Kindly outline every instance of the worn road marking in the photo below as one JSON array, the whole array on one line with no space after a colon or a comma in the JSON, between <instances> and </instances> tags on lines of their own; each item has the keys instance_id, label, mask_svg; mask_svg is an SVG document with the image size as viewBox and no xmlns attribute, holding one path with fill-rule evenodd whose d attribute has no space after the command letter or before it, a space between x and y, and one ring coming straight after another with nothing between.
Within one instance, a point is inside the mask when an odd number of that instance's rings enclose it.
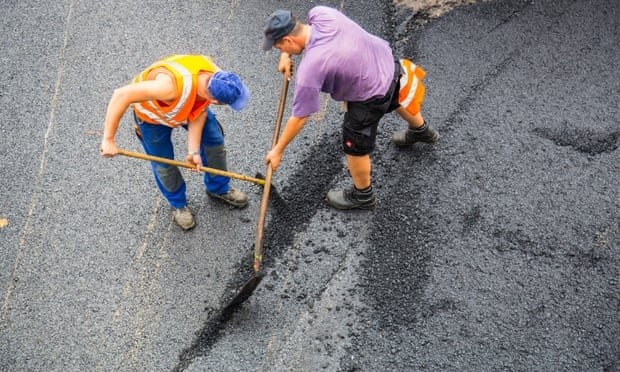
<instances>
[{"instance_id":1,"label":"worn road marking","mask_svg":"<svg viewBox=\"0 0 620 372\"><path fill-rule=\"evenodd\" d=\"M27 239L31 231L32 219L33 213L39 204L40 194L40 187L44 172L49 148L49 138L51 133L55 126L55 116L61 83L64 77L66 62L65 56L67 47L71 22L75 1L71 1L67 10L66 20L64 28L63 43L59 55L59 61L53 97L50 104L50 108L48 126L44 136L43 148L40 159L39 169L34 184L33 193L29 205L26 220L22 231L19 240L18 250L7 286L0 313L0 330L4 327L10 303L11 297L16 285L17 273L19 270Z\"/></svg>"}]
</instances>

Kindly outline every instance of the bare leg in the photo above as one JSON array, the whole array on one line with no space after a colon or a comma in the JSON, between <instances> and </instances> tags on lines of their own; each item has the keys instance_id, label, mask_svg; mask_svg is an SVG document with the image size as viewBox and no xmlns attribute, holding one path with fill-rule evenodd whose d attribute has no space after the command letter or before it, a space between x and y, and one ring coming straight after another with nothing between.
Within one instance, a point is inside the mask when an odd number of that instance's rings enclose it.
<instances>
[{"instance_id":1,"label":"bare leg","mask_svg":"<svg viewBox=\"0 0 620 372\"><path fill-rule=\"evenodd\" d=\"M370 155L358 156L346 155L348 167L354 184L353 188L348 188L337 190L332 190L327 193L326 200L332 206L338 209L373 209L376 204L376 199L371 187L371 162Z\"/></svg>"},{"instance_id":2,"label":"bare leg","mask_svg":"<svg viewBox=\"0 0 620 372\"><path fill-rule=\"evenodd\" d=\"M404 107L400 106L395 111L409 124L407 129L395 132L393 136L393 142L398 146L409 146L416 142L434 143L438 140L439 136L435 130L426 124L425 120L420 112L414 115L408 112Z\"/></svg>"},{"instance_id":3,"label":"bare leg","mask_svg":"<svg viewBox=\"0 0 620 372\"><path fill-rule=\"evenodd\" d=\"M398 115L399 115L407 122L410 128L414 129L418 129L422 127L424 123L424 119L421 113L422 112L418 112L416 115L413 115L407 111L404 107L400 106L395 110Z\"/></svg>"},{"instance_id":4,"label":"bare leg","mask_svg":"<svg viewBox=\"0 0 620 372\"><path fill-rule=\"evenodd\" d=\"M369 155L357 156L347 155L346 157L348 166L354 185L358 190L362 190L368 188L371 184L371 161Z\"/></svg>"}]
</instances>

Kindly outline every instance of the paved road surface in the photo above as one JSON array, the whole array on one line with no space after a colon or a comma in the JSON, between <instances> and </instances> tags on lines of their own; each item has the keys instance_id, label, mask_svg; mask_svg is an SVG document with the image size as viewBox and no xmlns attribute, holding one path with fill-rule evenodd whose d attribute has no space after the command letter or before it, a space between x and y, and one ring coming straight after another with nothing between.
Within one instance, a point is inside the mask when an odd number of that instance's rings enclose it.
<instances>
[{"instance_id":1,"label":"paved road surface","mask_svg":"<svg viewBox=\"0 0 620 372\"><path fill-rule=\"evenodd\" d=\"M265 234L267 277L248 302L231 315L222 316L221 309L250 274L249 256L255 233L261 189L256 186L234 182L248 192L252 205L239 212L207 200L198 175L185 172L191 206L198 214L198 227L185 234L172 223L169 209L154 188L147 162L127 158L101 159L97 153L105 107L113 90L157 58L173 53L208 53L222 66L240 72L254 93L250 109L238 114L220 106L215 110L226 128L230 169L250 176L265 169L261 161L270 143L281 79L275 70L276 54L260 52L262 21L273 10L287 5L303 18L313 1L148 2L63 0L51 3L1 2L0 75L1 138L0 219L0 371L140 371L149 370L238 371L325 370L329 371L476 370L617 370L620 351L619 201L620 3L614 0L490 1L458 8L433 21L387 1L323 1L341 9L371 31L390 40L399 54L410 56L428 70L425 116L443 136L435 146L421 145L402 151L390 145L390 133L403 127L394 114L384 118L374 160L374 179L380 202L375 212L344 213L331 210L321 201L326 191L349 181L337 145L341 115L336 104L325 97L323 109L290 148L273 182L287 204L273 203ZM127 115L117 137L121 147L138 151ZM184 149L185 135L179 131L174 140Z\"/></svg>"}]
</instances>

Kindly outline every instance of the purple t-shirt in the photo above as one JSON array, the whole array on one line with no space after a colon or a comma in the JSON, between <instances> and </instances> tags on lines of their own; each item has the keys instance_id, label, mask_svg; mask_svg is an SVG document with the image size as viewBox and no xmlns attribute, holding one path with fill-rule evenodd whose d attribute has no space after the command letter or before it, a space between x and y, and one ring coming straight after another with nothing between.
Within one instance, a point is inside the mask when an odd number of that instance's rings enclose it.
<instances>
[{"instance_id":1,"label":"purple t-shirt","mask_svg":"<svg viewBox=\"0 0 620 372\"><path fill-rule=\"evenodd\" d=\"M372 97L385 95L393 78L395 64L391 49L388 42L367 32L353 21L335 9L318 5L309 11L308 23L311 27L311 37L304 50L302 59L295 74L295 86L292 113L294 117L304 117L320 111L320 92L328 92L335 101L363 101Z\"/></svg>"}]
</instances>

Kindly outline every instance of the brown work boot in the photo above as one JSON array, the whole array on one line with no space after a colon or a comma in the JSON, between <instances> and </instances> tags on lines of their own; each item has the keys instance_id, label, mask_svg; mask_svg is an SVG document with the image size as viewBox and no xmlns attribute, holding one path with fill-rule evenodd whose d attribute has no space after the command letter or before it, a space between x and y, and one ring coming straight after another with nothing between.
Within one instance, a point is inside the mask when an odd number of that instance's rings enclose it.
<instances>
[{"instance_id":1,"label":"brown work boot","mask_svg":"<svg viewBox=\"0 0 620 372\"><path fill-rule=\"evenodd\" d=\"M241 208L248 206L248 198L246 194L242 191L232 188L230 188L228 192L223 194L217 194L207 191L208 196L221 200L227 203L236 207Z\"/></svg>"},{"instance_id":2,"label":"brown work boot","mask_svg":"<svg viewBox=\"0 0 620 372\"><path fill-rule=\"evenodd\" d=\"M173 209L173 218L176 223L184 230L189 230L195 227L196 223L193 215L189 207L185 206L185 207Z\"/></svg>"},{"instance_id":3,"label":"brown work boot","mask_svg":"<svg viewBox=\"0 0 620 372\"><path fill-rule=\"evenodd\" d=\"M432 143L436 142L439 138L439 134L425 122L423 126L419 128L415 129L410 128L393 133L393 141L396 145L401 147L410 146L417 142Z\"/></svg>"}]
</instances>

